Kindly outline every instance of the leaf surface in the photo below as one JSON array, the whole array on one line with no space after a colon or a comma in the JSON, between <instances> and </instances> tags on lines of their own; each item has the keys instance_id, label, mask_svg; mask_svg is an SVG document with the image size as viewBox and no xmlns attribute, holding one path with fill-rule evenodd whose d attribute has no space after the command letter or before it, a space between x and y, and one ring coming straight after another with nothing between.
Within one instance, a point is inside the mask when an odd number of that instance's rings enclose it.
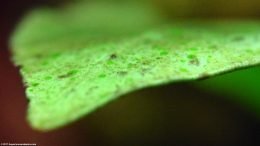
<instances>
[{"instance_id":1,"label":"leaf surface","mask_svg":"<svg viewBox=\"0 0 260 146\"><path fill-rule=\"evenodd\" d=\"M164 19L151 9L140 5L94 3L92 4L82 4L67 6L56 10L45 8L35 11L28 15L20 25L12 38L12 48L15 63L21 67L22 76L27 87L26 92L29 99L28 119L33 127L40 130L50 130L62 126L90 113L97 108L122 95L141 88L185 80L190 80L207 77L238 68L260 64L260 22L250 21L192 21L165 23Z\"/></svg>"}]
</instances>

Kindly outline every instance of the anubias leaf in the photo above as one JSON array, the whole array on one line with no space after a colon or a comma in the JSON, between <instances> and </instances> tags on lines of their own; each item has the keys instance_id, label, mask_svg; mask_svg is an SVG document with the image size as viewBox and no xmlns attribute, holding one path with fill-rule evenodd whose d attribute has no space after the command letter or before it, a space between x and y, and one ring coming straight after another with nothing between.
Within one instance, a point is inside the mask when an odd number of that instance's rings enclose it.
<instances>
[{"instance_id":1,"label":"anubias leaf","mask_svg":"<svg viewBox=\"0 0 260 146\"><path fill-rule=\"evenodd\" d=\"M103 3L89 3L63 7L59 10L47 9L36 10L27 16L15 33L12 39L12 45L15 63L21 67L22 76L27 87L26 91L29 101L28 119L33 127L40 130L50 130L62 126L75 120L125 93L142 88L184 80L189 80L207 77L238 68L255 65L260 62L260 23L251 21L214 21L209 22L191 21L162 24L164 20L151 9L139 5Z\"/></svg>"}]
</instances>

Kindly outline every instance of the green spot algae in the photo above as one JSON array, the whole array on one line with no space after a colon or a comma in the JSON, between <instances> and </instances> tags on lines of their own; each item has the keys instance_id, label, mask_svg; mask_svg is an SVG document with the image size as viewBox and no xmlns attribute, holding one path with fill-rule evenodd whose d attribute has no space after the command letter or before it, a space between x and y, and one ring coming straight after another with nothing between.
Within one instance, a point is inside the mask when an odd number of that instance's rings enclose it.
<instances>
[{"instance_id":1,"label":"green spot algae","mask_svg":"<svg viewBox=\"0 0 260 146\"><path fill-rule=\"evenodd\" d=\"M260 63L260 23L252 21L221 21L201 22L192 21L169 23L163 26L164 20L159 15L149 8L141 6L105 3L72 4L58 10L46 9L36 10L27 16L19 26L12 38L12 49L15 64L20 66L24 82L27 86L26 93L29 99L28 120L34 128L44 131L54 129L69 123L93 111L123 94L142 88L184 80L191 80L213 75L237 68L254 65ZM239 36L244 39L233 39Z\"/></svg>"}]
</instances>

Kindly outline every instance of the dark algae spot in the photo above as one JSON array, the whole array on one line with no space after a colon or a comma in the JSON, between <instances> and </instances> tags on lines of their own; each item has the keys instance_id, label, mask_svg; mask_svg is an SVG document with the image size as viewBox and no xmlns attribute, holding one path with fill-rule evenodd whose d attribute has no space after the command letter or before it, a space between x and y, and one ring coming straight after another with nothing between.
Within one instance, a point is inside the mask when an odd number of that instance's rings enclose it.
<instances>
[{"instance_id":1,"label":"dark algae spot","mask_svg":"<svg viewBox=\"0 0 260 146\"><path fill-rule=\"evenodd\" d=\"M117 58L117 55L114 53L110 55L109 59L111 59L112 60Z\"/></svg>"},{"instance_id":2,"label":"dark algae spot","mask_svg":"<svg viewBox=\"0 0 260 146\"><path fill-rule=\"evenodd\" d=\"M154 59L158 60L163 59L161 57L157 57Z\"/></svg>"},{"instance_id":3,"label":"dark algae spot","mask_svg":"<svg viewBox=\"0 0 260 146\"><path fill-rule=\"evenodd\" d=\"M216 45L212 45L208 47L212 49L215 50L219 47Z\"/></svg>"},{"instance_id":4,"label":"dark algae spot","mask_svg":"<svg viewBox=\"0 0 260 146\"><path fill-rule=\"evenodd\" d=\"M151 69L147 68L142 68L141 73L143 75L144 75Z\"/></svg>"},{"instance_id":5,"label":"dark algae spot","mask_svg":"<svg viewBox=\"0 0 260 146\"><path fill-rule=\"evenodd\" d=\"M149 65L151 63L147 60L145 60L141 63L144 65Z\"/></svg>"},{"instance_id":6,"label":"dark algae spot","mask_svg":"<svg viewBox=\"0 0 260 146\"><path fill-rule=\"evenodd\" d=\"M90 87L88 91L87 90L86 95L90 95L88 94L93 91L94 90L95 90L99 88L99 86L92 86L94 87Z\"/></svg>"},{"instance_id":7,"label":"dark algae spot","mask_svg":"<svg viewBox=\"0 0 260 146\"><path fill-rule=\"evenodd\" d=\"M117 75L123 76L127 74L127 72L125 71L120 71L116 73L119 74Z\"/></svg>"},{"instance_id":8,"label":"dark algae spot","mask_svg":"<svg viewBox=\"0 0 260 146\"><path fill-rule=\"evenodd\" d=\"M196 57L198 56L192 55L188 55L189 62L192 66L193 65L199 66L200 63L198 58Z\"/></svg>"},{"instance_id":9,"label":"dark algae spot","mask_svg":"<svg viewBox=\"0 0 260 146\"><path fill-rule=\"evenodd\" d=\"M72 70L67 73L62 75L60 75L57 77L60 79L67 78L77 73L79 71L75 70Z\"/></svg>"},{"instance_id":10,"label":"dark algae spot","mask_svg":"<svg viewBox=\"0 0 260 146\"><path fill-rule=\"evenodd\" d=\"M188 62L193 65L199 66L200 63L198 58L196 57L194 58L193 58Z\"/></svg>"},{"instance_id":11,"label":"dark algae spot","mask_svg":"<svg viewBox=\"0 0 260 146\"><path fill-rule=\"evenodd\" d=\"M243 41L245 38L242 36L236 36L238 37L234 37L232 40L232 41L237 42Z\"/></svg>"},{"instance_id":12,"label":"dark algae spot","mask_svg":"<svg viewBox=\"0 0 260 146\"><path fill-rule=\"evenodd\" d=\"M39 59L43 58L45 56L41 53L38 53L34 55L34 58Z\"/></svg>"}]
</instances>

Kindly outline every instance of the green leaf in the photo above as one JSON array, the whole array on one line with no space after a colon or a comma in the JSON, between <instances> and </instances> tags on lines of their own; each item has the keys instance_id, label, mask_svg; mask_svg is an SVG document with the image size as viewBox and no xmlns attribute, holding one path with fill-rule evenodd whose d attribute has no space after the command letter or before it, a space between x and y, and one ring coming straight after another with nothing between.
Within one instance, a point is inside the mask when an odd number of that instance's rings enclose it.
<instances>
[{"instance_id":1,"label":"green leaf","mask_svg":"<svg viewBox=\"0 0 260 146\"><path fill-rule=\"evenodd\" d=\"M26 17L15 33L12 39L12 45L15 63L21 67L22 76L27 87L26 91L29 101L28 119L33 127L40 130L50 130L62 126L90 113L97 108L118 97L123 94L142 88L184 80L203 78L238 68L255 65L260 62L260 23L252 21L220 21L210 22L192 21L169 23L163 26L164 19L148 6L139 5L103 3L92 3L67 6L57 10L47 9L36 10Z\"/></svg>"},{"instance_id":2,"label":"green leaf","mask_svg":"<svg viewBox=\"0 0 260 146\"><path fill-rule=\"evenodd\" d=\"M230 100L237 102L241 105L245 106L246 108L250 110L258 116L256 117L260 117L260 89L259 91L260 83L260 67L256 67L252 68L246 69L243 70L234 72L219 76L214 77L206 80L194 82L194 86L198 88L222 95L226 97L230 97Z\"/></svg>"}]
</instances>

